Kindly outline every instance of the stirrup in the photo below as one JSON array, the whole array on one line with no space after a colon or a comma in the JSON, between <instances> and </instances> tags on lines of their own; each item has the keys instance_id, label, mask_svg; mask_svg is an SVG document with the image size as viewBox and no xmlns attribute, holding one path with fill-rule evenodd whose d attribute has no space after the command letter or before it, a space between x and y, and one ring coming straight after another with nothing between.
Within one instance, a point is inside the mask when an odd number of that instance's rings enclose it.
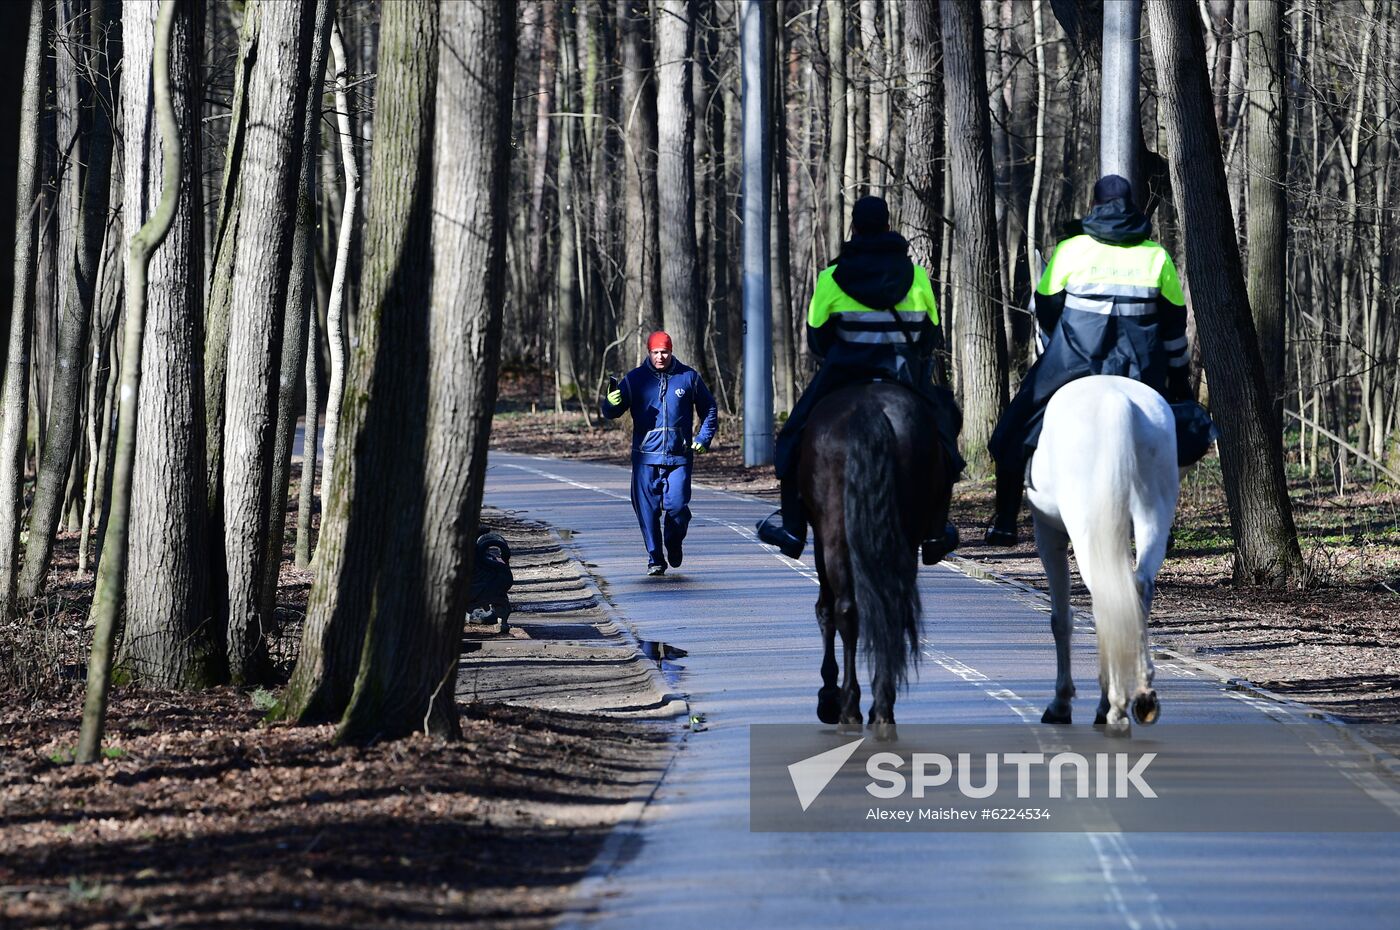
<instances>
[{"instance_id":1,"label":"stirrup","mask_svg":"<svg viewBox=\"0 0 1400 930\"><path fill-rule=\"evenodd\" d=\"M988 546L999 547L1015 547L1019 542L1019 534L1014 522L1009 529L994 522L986 530L983 543Z\"/></svg>"},{"instance_id":2,"label":"stirrup","mask_svg":"<svg viewBox=\"0 0 1400 930\"><path fill-rule=\"evenodd\" d=\"M805 546L805 539L798 538L782 525L782 511L778 510L757 524L757 534L760 541L776 547L787 557L795 560L800 557Z\"/></svg>"}]
</instances>

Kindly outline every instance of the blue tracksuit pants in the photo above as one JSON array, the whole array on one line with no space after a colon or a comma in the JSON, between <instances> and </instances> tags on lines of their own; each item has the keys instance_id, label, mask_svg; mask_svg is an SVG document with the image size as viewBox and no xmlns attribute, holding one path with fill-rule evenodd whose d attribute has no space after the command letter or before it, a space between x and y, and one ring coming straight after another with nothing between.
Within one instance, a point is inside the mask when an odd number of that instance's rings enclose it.
<instances>
[{"instance_id":1,"label":"blue tracksuit pants","mask_svg":"<svg viewBox=\"0 0 1400 930\"><path fill-rule=\"evenodd\" d=\"M691 493L690 463L674 465L655 465L638 462L634 460L632 471L631 500L639 522L650 564L666 564L662 545L674 545L684 539L691 516L688 505Z\"/></svg>"}]
</instances>

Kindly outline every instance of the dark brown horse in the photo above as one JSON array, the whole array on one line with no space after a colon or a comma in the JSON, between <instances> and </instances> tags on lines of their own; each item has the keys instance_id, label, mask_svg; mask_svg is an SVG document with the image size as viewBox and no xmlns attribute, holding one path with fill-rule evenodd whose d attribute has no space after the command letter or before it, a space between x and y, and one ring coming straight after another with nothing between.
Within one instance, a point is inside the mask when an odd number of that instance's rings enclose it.
<instances>
[{"instance_id":1,"label":"dark brown horse","mask_svg":"<svg viewBox=\"0 0 1400 930\"><path fill-rule=\"evenodd\" d=\"M870 670L873 699L868 718L878 740L895 737L893 707L897 691L906 683L911 657L917 662L921 606L916 583L919 543L946 524L951 488L947 453L939 442L928 405L909 389L887 382L846 387L827 398L814 410L803 440L800 471L801 493L813 529L820 590L816 611L824 637L823 684L818 695L818 718L825 723L859 728L862 722L857 666L857 643L863 634ZM842 680L838 688L834 641L839 630L844 648Z\"/></svg>"}]
</instances>

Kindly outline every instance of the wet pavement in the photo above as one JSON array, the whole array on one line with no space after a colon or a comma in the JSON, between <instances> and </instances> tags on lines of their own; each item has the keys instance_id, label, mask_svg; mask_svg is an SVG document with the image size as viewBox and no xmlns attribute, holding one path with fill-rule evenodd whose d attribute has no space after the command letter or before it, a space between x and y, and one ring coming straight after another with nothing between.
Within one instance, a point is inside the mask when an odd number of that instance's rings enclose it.
<instances>
[{"instance_id":1,"label":"wet pavement","mask_svg":"<svg viewBox=\"0 0 1400 930\"><path fill-rule=\"evenodd\" d=\"M487 477L486 504L558 527L619 615L649 649L671 688L688 699L691 725L669 770L634 825L622 827L579 890L580 909L566 924L614 927L1126 927L1131 928L1396 926L1400 905L1400 837L1395 834L750 833L748 819L749 724L814 723L821 648L813 607L818 592L809 553L795 563L754 541L753 525L772 505L696 485L684 565L648 578L625 468L492 452ZM920 670L895 707L900 723L981 724L1037 720L1053 689L1054 659L1045 603L1017 588L940 566L919 570L924 617ZM1163 722L1307 724L1306 711L1267 700L1200 667L1159 655L1156 685L1163 702ZM1075 636L1076 725L1088 727L1097 698L1094 638L1086 629Z\"/></svg>"}]
</instances>

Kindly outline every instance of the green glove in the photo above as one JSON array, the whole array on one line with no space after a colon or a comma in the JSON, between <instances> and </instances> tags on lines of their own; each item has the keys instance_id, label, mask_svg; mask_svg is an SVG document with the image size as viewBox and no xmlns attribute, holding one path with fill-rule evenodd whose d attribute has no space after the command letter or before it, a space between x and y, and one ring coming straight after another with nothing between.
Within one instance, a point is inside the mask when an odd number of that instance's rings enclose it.
<instances>
[{"instance_id":1,"label":"green glove","mask_svg":"<svg viewBox=\"0 0 1400 930\"><path fill-rule=\"evenodd\" d=\"M691 448L696 453L703 454L708 452L708 448L697 441L693 441Z\"/></svg>"},{"instance_id":2,"label":"green glove","mask_svg":"<svg viewBox=\"0 0 1400 930\"><path fill-rule=\"evenodd\" d=\"M620 389L614 389L607 394L606 398L609 404L613 406L620 406L622 402L622 395Z\"/></svg>"}]
</instances>

